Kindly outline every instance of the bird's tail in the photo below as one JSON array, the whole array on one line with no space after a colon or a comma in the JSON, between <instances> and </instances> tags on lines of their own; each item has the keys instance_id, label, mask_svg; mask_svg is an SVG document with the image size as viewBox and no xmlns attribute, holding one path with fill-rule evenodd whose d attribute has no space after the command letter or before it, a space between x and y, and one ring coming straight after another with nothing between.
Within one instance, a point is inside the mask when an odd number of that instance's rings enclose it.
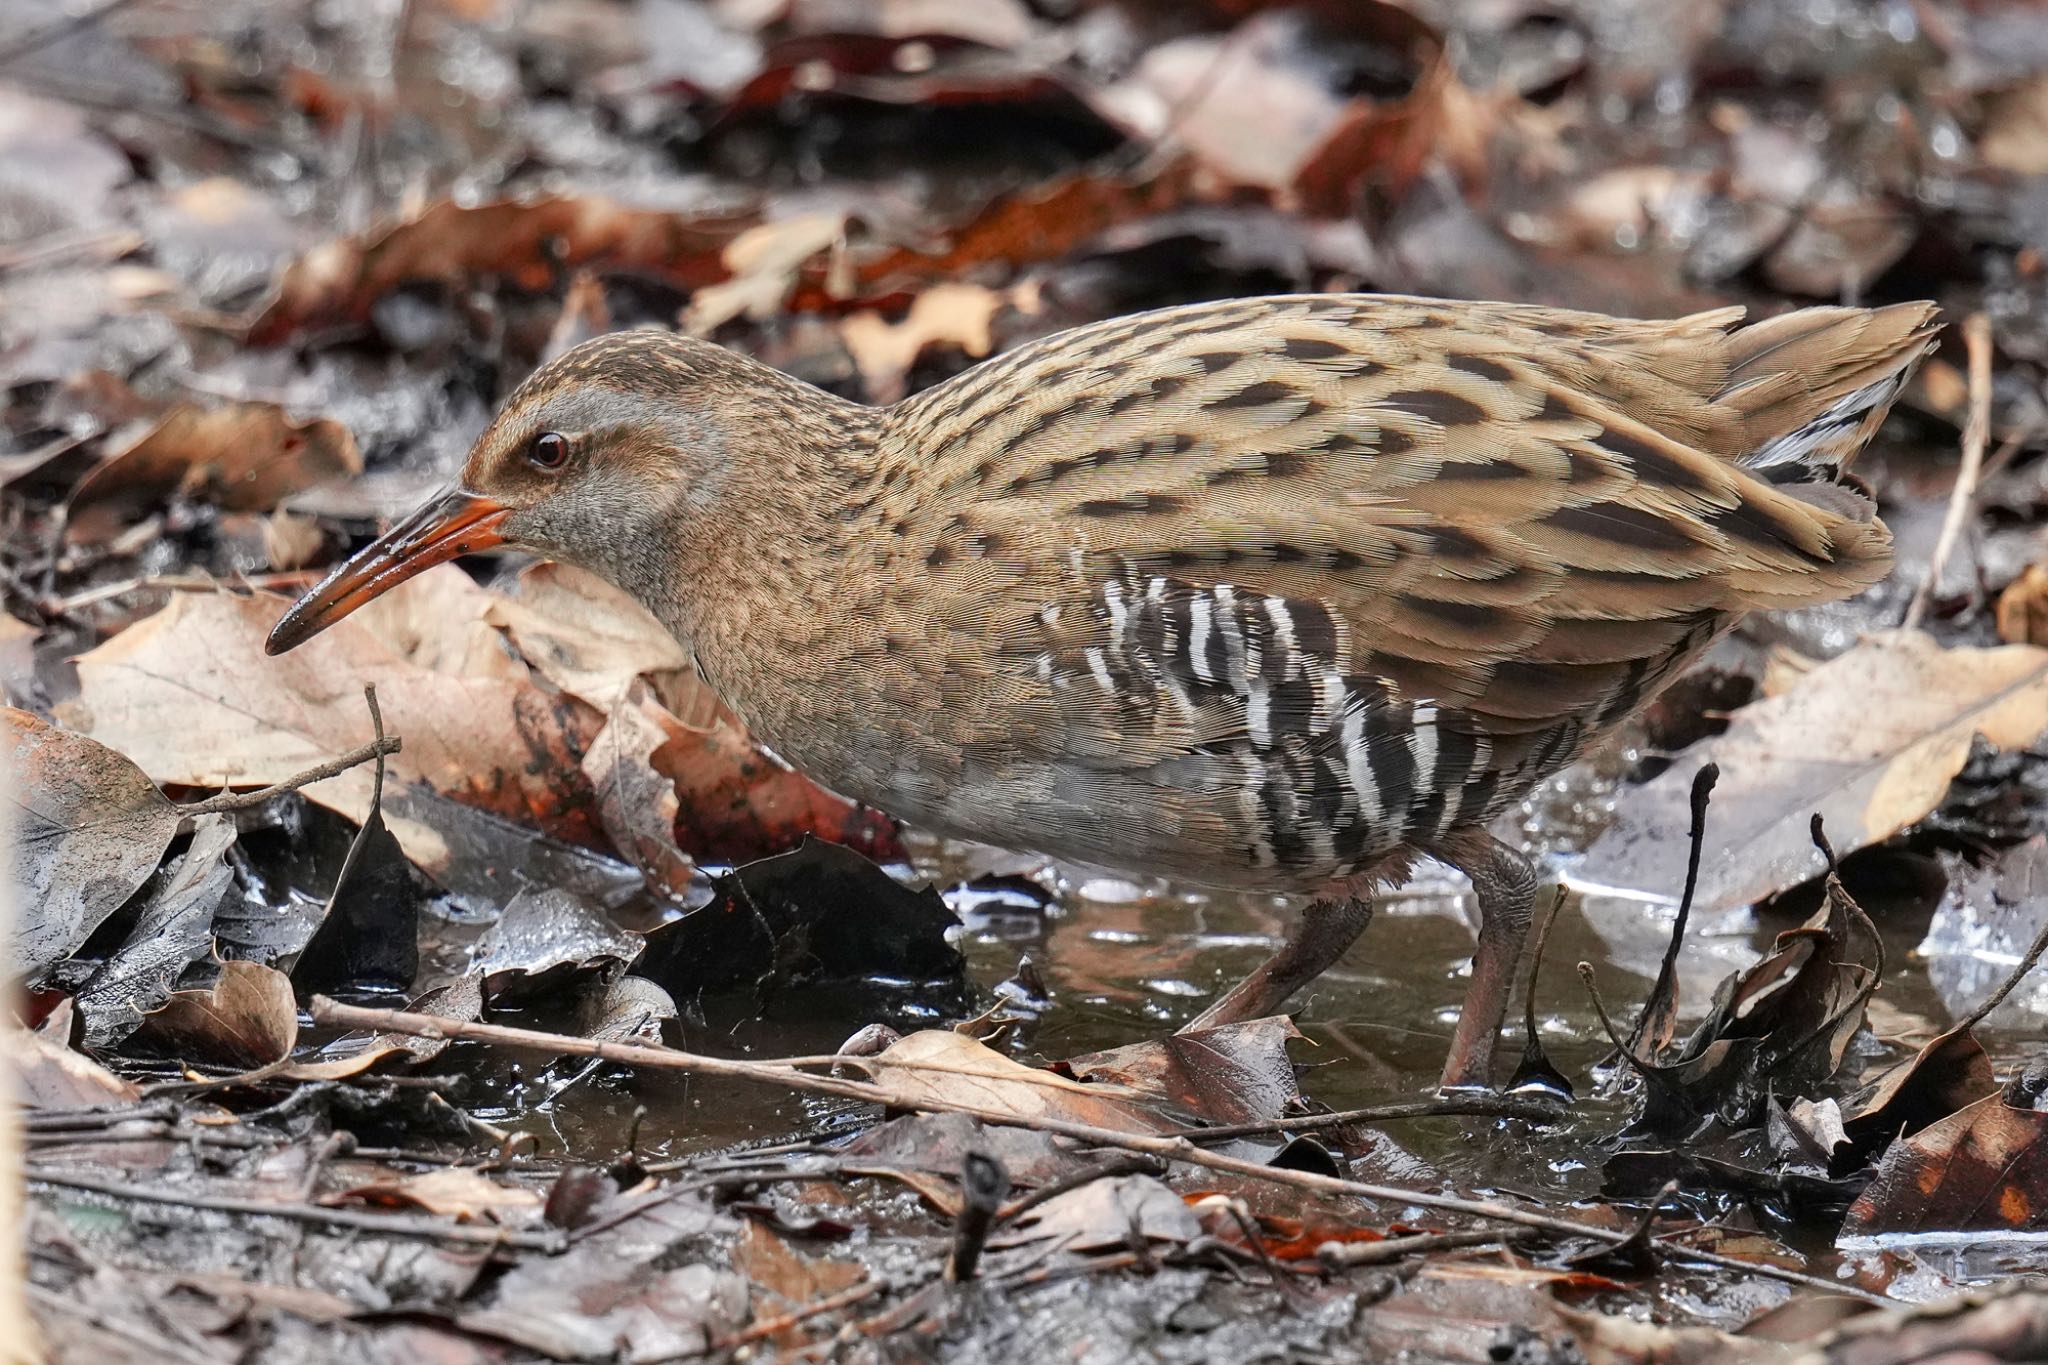
<instances>
[{"instance_id":1,"label":"bird's tail","mask_svg":"<svg viewBox=\"0 0 2048 1365\"><path fill-rule=\"evenodd\" d=\"M1727 336L1728 379L1715 400L1742 415L1748 433L1750 454L1738 462L1768 481L1782 485L1834 483L1875 432L1939 331L1935 304L1919 301L1870 310L1844 307L1815 307L1786 314L1735 330Z\"/></svg>"}]
</instances>

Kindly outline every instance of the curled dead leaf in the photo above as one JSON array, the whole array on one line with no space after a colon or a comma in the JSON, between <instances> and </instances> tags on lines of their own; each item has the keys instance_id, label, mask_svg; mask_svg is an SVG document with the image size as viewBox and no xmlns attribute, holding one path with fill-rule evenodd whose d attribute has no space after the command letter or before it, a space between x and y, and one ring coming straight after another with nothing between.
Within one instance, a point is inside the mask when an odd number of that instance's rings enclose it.
<instances>
[{"instance_id":1,"label":"curled dead leaf","mask_svg":"<svg viewBox=\"0 0 2048 1365\"><path fill-rule=\"evenodd\" d=\"M1695 909L1703 915L1746 905L1813 878L1825 865L1809 839L1809 819L1818 810L1841 856L1886 839L1934 811L1980 736L1999 749L2025 747L2048 732L2048 651L2025 646L1946 649L1918 631L1871 636L1845 654L1800 676L1786 692L1740 709L1725 733L1697 745L1693 753L1722 769L1715 817L1708 830ZM1631 794L1570 876L1578 884L1667 896L1684 881L1687 845L1677 834L1687 827L1692 767L1670 769Z\"/></svg>"},{"instance_id":2,"label":"curled dead leaf","mask_svg":"<svg viewBox=\"0 0 2048 1365\"><path fill-rule=\"evenodd\" d=\"M293 493L362 472L362 459L349 429L330 419L295 420L274 403L248 402L207 409L184 405L174 409L147 431L92 470L72 491L65 537L72 543L89 543L111 536L119 527L160 506L175 493L201 497L224 509L267 513Z\"/></svg>"},{"instance_id":3,"label":"curled dead leaf","mask_svg":"<svg viewBox=\"0 0 2048 1365\"><path fill-rule=\"evenodd\" d=\"M135 1049L175 1059L187 1065L204 1064L245 1070L277 1063L288 1057L297 1039L297 1007L290 980L280 971L251 962L232 960L224 963L211 989L173 992L162 1008L144 1018L130 1040Z\"/></svg>"}]
</instances>

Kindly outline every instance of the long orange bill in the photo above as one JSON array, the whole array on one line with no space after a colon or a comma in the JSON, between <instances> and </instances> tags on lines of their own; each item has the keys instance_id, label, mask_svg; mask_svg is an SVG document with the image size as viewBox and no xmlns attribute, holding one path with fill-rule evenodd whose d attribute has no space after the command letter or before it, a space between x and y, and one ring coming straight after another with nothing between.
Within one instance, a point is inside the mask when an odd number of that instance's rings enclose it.
<instances>
[{"instance_id":1,"label":"long orange bill","mask_svg":"<svg viewBox=\"0 0 2048 1365\"><path fill-rule=\"evenodd\" d=\"M492 499L457 486L435 497L341 565L289 609L268 637L265 653L273 656L290 650L393 587L448 559L505 543L498 527L509 509Z\"/></svg>"}]
</instances>

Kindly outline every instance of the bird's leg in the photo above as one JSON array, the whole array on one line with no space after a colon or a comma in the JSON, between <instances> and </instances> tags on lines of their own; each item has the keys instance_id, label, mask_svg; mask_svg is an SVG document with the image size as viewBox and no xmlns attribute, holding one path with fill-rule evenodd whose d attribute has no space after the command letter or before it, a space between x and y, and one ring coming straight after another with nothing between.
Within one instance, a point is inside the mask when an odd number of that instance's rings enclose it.
<instances>
[{"instance_id":1,"label":"bird's leg","mask_svg":"<svg viewBox=\"0 0 2048 1365\"><path fill-rule=\"evenodd\" d=\"M1359 896L1346 895L1315 900L1304 909L1296 931L1278 952L1179 1031L1185 1033L1265 1017L1277 1011L1290 997L1331 966L1343 955L1371 921L1372 909L1369 900Z\"/></svg>"},{"instance_id":2,"label":"bird's leg","mask_svg":"<svg viewBox=\"0 0 2048 1365\"><path fill-rule=\"evenodd\" d=\"M1480 829L1459 834L1432 852L1466 873L1473 883L1481 918L1470 980L1440 1082L1443 1091L1490 1090L1493 1051L1504 1018L1529 927L1536 888L1536 874L1527 857Z\"/></svg>"}]
</instances>

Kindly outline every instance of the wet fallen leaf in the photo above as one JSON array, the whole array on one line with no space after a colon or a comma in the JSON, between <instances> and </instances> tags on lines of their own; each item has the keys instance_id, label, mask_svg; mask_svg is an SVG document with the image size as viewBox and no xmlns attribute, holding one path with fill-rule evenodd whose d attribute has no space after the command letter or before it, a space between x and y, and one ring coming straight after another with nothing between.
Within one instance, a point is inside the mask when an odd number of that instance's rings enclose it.
<instances>
[{"instance_id":1,"label":"wet fallen leaf","mask_svg":"<svg viewBox=\"0 0 2048 1365\"><path fill-rule=\"evenodd\" d=\"M1645 1083L1645 1107L1639 1122L1654 1133L1687 1137L1711 1114L1737 1130L1760 1122L1768 1095L1804 1095L1839 1070L1881 974L1884 950L1870 919L1830 873L1823 906L1801 927L1778 934L1771 950L1754 965L1721 981L1710 1013L1681 1045L1643 1057L1622 1053Z\"/></svg>"},{"instance_id":2,"label":"wet fallen leaf","mask_svg":"<svg viewBox=\"0 0 2048 1365\"><path fill-rule=\"evenodd\" d=\"M0 711L0 745L7 745L6 761L20 785L12 876L25 904L36 908L14 928L5 975L35 975L71 954L150 877L178 829L182 816L134 762L99 742L43 721L27 712L10 708Z\"/></svg>"},{"instance_id":3,"label":"wet fallen leaf","mask_svg":"<svg viewBox=\"0 0 2048 1365\"><path fill-rule=\"evenodd\" d=\"M1910 1136L1990 1095L1998 1087L1991 1060L1973 1031L2030 975L2048 947L2048 923L2044 923L1997 987L1987 993L1974 1010L1924 1044L1913 1056L1885 1071L1844 1103L1843 1135L1847 1148L1837 1163L1837 1169L1859 1163L1894 1137ZM2021 859L2014 889L2030 904L2038 904L2042 860L2048 841L2038 838L2017 851L2033 856Z\"/></svg>"},{"instance_id":4,"label":"wet fallen leaf","mask_svg":"<svg viewBox=\"0 0 2048 1365\"><path fill-rule=\"evenodd\" d=\"M624 975L587 994L578 1009L577 1031L580 1036L601 1042L661 1044L664 1024L679 1017L678 1006L665 990L640 975Z\"/></svg>"},{"instance_id":5,"label":"wet fallen leaf","mask_svg":"<svg viewBox=\"0 0 2048 1365\"><path fill-rule=\"evenodd\" d=\"M1098 1179L1047 1200L990 1239L991 1250L1040 1245L1048 1242L1065 1252L1082 1253L1125 1248L1137 1242L1182 1246L1203 1234L1201 1220L1182 1198L1159 1179L1141 1174Z\"/></svg>"},{"instance_id":6,"label":"wet fallen leaf","mask_svg":"<svg viewBox=\"0 0 2048 1365\"><path fill-rule=\"evenodd\" d=\"M295 420L273 403L233 403L217 408L177 407L130 444L112 454L77 485L70 498L66 537L73 544L100 542L146 512L157 510L174 494L200 498L226 510L269 511L295 492L362 473L362 458L348 429L329 419Z\"/></svg>"},{"instance_id":7,"label":"wet fallen leaf","mask_svg":"<svg viewBox=\"0 0 2048 1365\"><path fill-rule=\"evenodd\" d=\"M676 1265L673 1249L704 1239L710 1232L736 1230L699 1200L654 1190L637 1213L577 1242L564 1256L525 1259L494 1283L481 1305L464 1309L455 1320L466 1329L515 1343L553 1359L567 1361L607 1360L633 1365L707 1354L714 1341L745 1321L749 1282L729 1269L697 1259Z\"/></svg>"},{"instance_id":8,"label":"wet fallen leaf","mask_svg":"<svg viewBox=\"0 0 2048 1365\"><path fill-rule=\"evenodd\" d=\"M513 899L477 942L472 969L484 978L493 994L511 987L510 977L540 978L562 969L616 971L640 957L644 945L640 936L615 926L599 907L564 889L528 888Z\"/></svg>"},{"instance_id":9,"label":"wet fallen leaf","mask_svg":"<svg viewBox=\"0 0 2048 1365\"><path fill-rule=\"evenodd\" d=\"M339 1080L359 1075L390 1059L403 1058L414 1064L430 1061L448 1047L450 1040L426 1038L408 1034L381 1033L371 1038L366 1045L318 1060L293 1062L279 1073L286 1078L305 1081ZM424 992L405 1006L408 1012L432 1015L462 1022L474 1022L481 1017L483 1001L483 975L479 972L472 972L448 984Z\"/></svg>"},{"instance_id":10,"label":"wet fallen leaf","mask_svg":"<svg viewBox=\"0 0 2048 1365\"><path fill-rule=\"evenodd\" d=\"M233 871L223 860L236 838L235 822L225 813L198 817L188 849L144 905L125 941L78 990L74 1002L86 1021L85 1044L96 1049L111 1047L129 1034L144 1017L162 1006L184 970L212 955L214 915L233 882Z\"/></svg>"},{"instance_id":11,"label":"wet fallen leaf","mask_svg":"<svg viewBox=\"0 0 2048 1365\"><path fill-rule=\"evenodd\" d=\"M1082 1123L1129 1132L1160 1132L1179 1126L1171 1119L1152 1110L1141 1095L1113 1086L1092 1086L1017 1062L964 1035L948 1030L925 1030L905 1036L881 1054L874 1081L907 1105L923 1100L939 1100L1003 1111L1024 1118L1046 1118Z\"/></svg>"},{"instance_id":12,"label":"wet fallen leaf","mask_svg":"<svg viewBox=\"0 0 2048 1365\"><path fill-rule=\"evenodd\" d=\"M543 1202L541 1195L532 1189L499 1182L479 1171L460 1167L446 1168L359 1185L325 1194L318 1202L329 1207L363 1206L418 1210L460 1222L487 1220L515 1227L536 1221Z\"/></svg>"},{"instance_id":13,"label":"wet fallen leaf","mask_svg":"<svg viewBox=\"0 0 2048 1365\"><path fill-rule=\"evenodd\" d=\"M914 982L955 982L964 974L964 960L947 938L959 922L932 886L909 890L852 849L808 838L797 850L747 864L718 881L718 899L648 933L646 954L636 969L681 999L738 988L766 992L789 982L858 982L872 977Z\"/></svg>"},{"instance_id":14,"label":"wet fallen leaf","mask_svg":"<svg viewBox=\"0 0 2048 1365\"><path fill-rule=\"evenodd\" d=\"M1719 764L1723 775L1707 836L1696 908L1706 914L1756 902L1820 874L1824 864L1808 837L1809 818L1818 810L1841 856L1888 838L1934 811L1969 756L1974 735L2004 749L2032 744L2048 731L2048 651L2026 647L1945 649L1917 631L1876 636L1802 676L1790 690L1737 711L1726 733L1695 747L1696 756ZM1692 765L1654 778L1619 804L1617 819L1569 875L1581 885L1669 896L1684 882L1687 816Z\"/></svg>"},{"instance_id":15,"label":"wet fallen leaf","mask_svg":"<svg viewBox=\"0 0 2048 1365\"><path fill-rule=\"evenodd\" d=\"M1847 1322L1821 1340L1828 1365L1985 1365L2039 1358L2048 1353L2048 1295L2022 1277L1988 1289L1973 1289L1910 1308L1863 1315Z\"/></svg>"},{"instance_id":16,"label":"wet fallen leaf","mask_svg":"<svg viewBox=\"0 0 2048 1365\"><path fill-rule=\"evenodd\" d=\"M943 1189L944 1194L933 1203L950 1215L958 1210L957 1181L967 1154L980 1151L1000 1162L1016 1187L1033 1188L1069 1178L1100 1160L1037 1131L1005 1126L986 1126L971 1117L955 1113L914 1113L892 1118L850 1140L842 1154L852 1163L881 1170L901 1167L939 1178L919 1191Z\"/></svg>"},{"instance_id":17,"label":"wet fallen leaf","mask_svg":"<svg viewBox=\"0 0 2048 1365\"><path fill-rule=\"evenodd\" d=\"M1285 1046L1300 1035L1290 1019L1279 1015L1070 1058L1062 1066L1077 1079L1094 1084L1108 1083L1147 1100L1191 1124L1237 1124L1275 1119L1300 1100L1294 1069Z\"/></svg>"},{"instance_id":18,"label":"wet fallen leaf","mask_svg":"<svg viewBox=\"0 0 2048 1365\"><path fill-rule=\"evenodd\" d=\"M211 989L173 992L162 1008L144 1018L129 1040L132 1048L189 1064L249 1069L281 1061L291 1052L297 1038L297 1007L290 981L281 971L249 962L233 960L221 964L218 978Z\"/></svg>"},{"instance_id":19,"label":"wet fallen leaf","mask_svg":"<svg viewBox=\"0 0 2048 1365\"><path fill-rule=\"evenodd\" d=\"M352 842L319 923L291 969L293 985L305 994L332 993L339 988L410 988L419 965L419 918L426 891L386 824L382 810L385 758L378 756L370 810Z\"/></svg>"},{"instance_id":20,"label":"wet fallen leaf","mask_svg":"<svg viewBox=\"0 0 2048 1365\"><path fill-rule=\"evenodd\" d=\"M2048 1112L2012 1106L2004 1093L1988 1096L1890 1146L1879 1160L1875 1177L1850 1210L1841 1233L1847 1238L1891 1233L2048 1230Z\"/></svg>"}]
</instances>

